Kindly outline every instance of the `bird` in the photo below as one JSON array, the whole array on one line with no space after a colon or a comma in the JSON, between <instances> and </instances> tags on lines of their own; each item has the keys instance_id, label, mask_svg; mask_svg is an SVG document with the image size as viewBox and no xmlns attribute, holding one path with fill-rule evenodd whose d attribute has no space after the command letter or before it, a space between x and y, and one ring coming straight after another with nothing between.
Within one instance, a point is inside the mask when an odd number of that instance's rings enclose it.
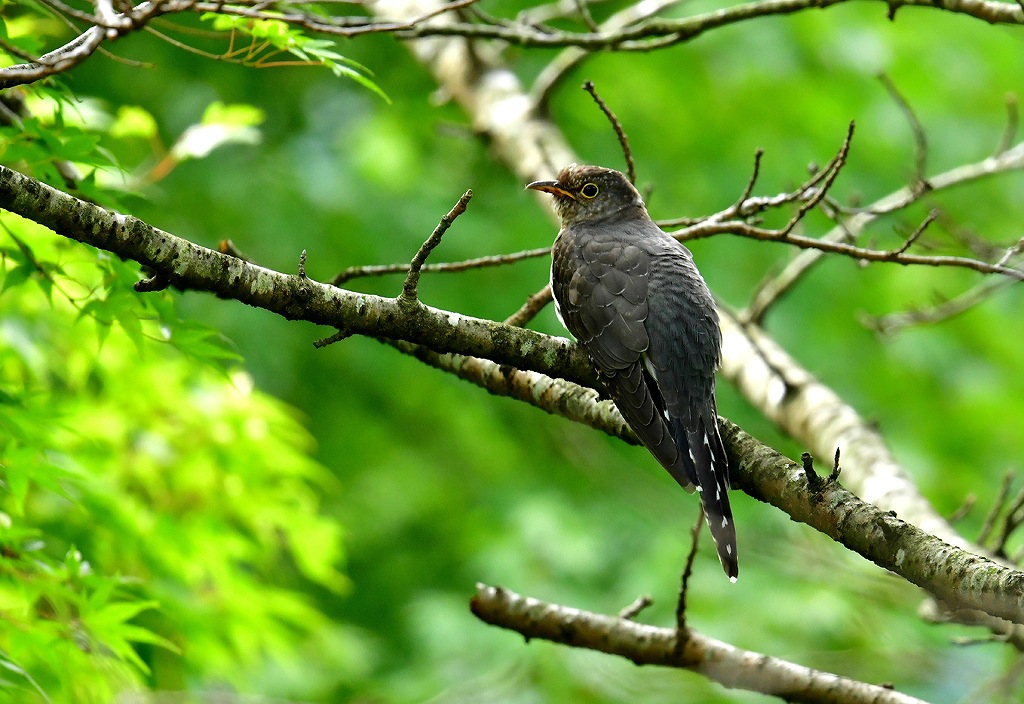
<instances>
[{"instance_id":1,"label":"bird","mask_svg":"<svg viewBox=\"0 0 1024 704\"><path fill-rule=\"evenodd\" d=\"M557 317L585 350L616 407L640 441L681 487L691 492L696 488L724 571L733 583L738 575L736 532L729 500L729 463L718 427L714 377L721 360L721 330L715 302L688 249L664 231L651 219L641 195L622 172L604 167L572 164L563 169L555 180L533 181L526 188L551 194L561 227L552 248L551 285Z\"/></svg>"}]
</instances>

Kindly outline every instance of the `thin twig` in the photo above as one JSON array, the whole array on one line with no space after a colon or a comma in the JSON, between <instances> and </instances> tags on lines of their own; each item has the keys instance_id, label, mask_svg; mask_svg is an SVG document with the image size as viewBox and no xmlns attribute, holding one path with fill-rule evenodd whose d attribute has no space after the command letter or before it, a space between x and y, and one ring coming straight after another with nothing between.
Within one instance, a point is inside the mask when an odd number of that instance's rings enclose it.
<instances>
[{"instance_id":1,"label":"thin twig","mask_svg":"<svg viewBox=\"0 0 1024 704\"><path fill-rule=\"evenodd\" d=\"M887 250L875 250L846 243L794 234L787 229L775 230L754 227L742 222L724 222L726 223L703 224L680 231L677 238L683 241L708 237L723 234L732 234L751 239L784 243L805 249L812 249L827 253L837 254L868 262L883 262L910 265L963 268L986 274L999 274L1015 280L1024 280L1024 271L1017 268L985 262L967 257L943 255L915 255Z\"/></svg>"},{"instance_id":2,"label":"thin twig","mask_svg":"<svg viewBox=\"0 0 1024 704\"><path fill-rule=\"evenodd\" d=\"M656 220L657 224L664 229L675 227L696 228L698 233L700 225L724 222L736 218L745 219L769 209L794 203L803 202L821 192L820 186L831 173L831 169L836 159L834 156L825 169L815 169L806 181L792 191L781 193L774 196L753 197L749 196L712 215L700 218L677 218ZM681 241L690 238L689 229L670 233ZM760 160L755 153L756 169L760 169ZM827 194L821 194L822 199Z\"/></svg>"},{"instance_id":3,"label":"thin twig","mask_svg":"<svg viewBox=\"0 0 1024 704\"><path fill-rule=\"evenodd\" d=\"M452 262L425 264L420 268L422 273L455 273L474 269L501 266L515 263L529 259L542 257L550 254L551 247L540 248L501 255L493 255ZM328 282L333 285L339 286L350 280L357 278L395 274L408 274L410 263L394 263L396 264L358 266L350 267L342 271Z\"/></svg>"},{"instance_id":4,"label":"thin twig","mask_svg":"<svg viewBox=\"0 0 1024 704\"><path fill-rule=\"evenodd\" d=\"M927 165L927 157L928 147L925 132L915 112L887 74L881 72L879 79L891 97L903 113L911 129L915 145L915 166L913 187L927 190L929 186L925 177Z\"/></svg>"},{"instance_id":5,"label":"thin twig","mask_svg":"<svg viewBox=\"0 0 1024 704\"><path fill-rule=\"evenodd\" d=\"M653 604L653 599L648 595L639 595L636 600L628 606L622 609L617 615L619 619L632 620L644 610Z\"/></svg>"},{"instance_id":6,"label":"thin twig","mask_svg":"<svg viewBox=\"0 0 1024 704\"><path fill-rule=\"evenodd\" d=\"M611 123L621 146L626 163L627 169L627 174L630 182L635 184L636 180L635 164L627 136L618 118L599 95L592 81L586 80L582 87L588 92Z\"/></svg>"},{"instance_id":7,"label":"thin twig","mask_svg":"<svg viewBox=\"0 0 1024 704\"><path fill-rule=\"evenodd\" d=\"M982 528L977 539L977 544L984 546L991 535L998 517L1006 505L1008 499L1011 486L1016 476L1015 472L1011 469L1006 471L1001 481L1000 487L994 500L984 520Z\"/></svg>"},{"instance_id":8,"label":"thin twig","mask_svg":"<svg viewBox=\"0 0 1024 704\"><path fill-rule=\"evenodd\" d=\"M764 149L760 147L756 149L754 157L754 163L751 175L743 192L734 205L737 212L741 217L744 215L744 205L751 196L754 188L759 177L761 164L764 153Z\"/></svg>"},{"instance_id":9,"label":"thin twig","mask_svg":"<svg viewBox=\"0 0 1024 704\"><path fill-rule=\"evenodd\" d=\"M997 537L993 551L996 556L1007 557L1006 544L1013 533L1024 521L1024 486L1021 489L1010 503L1008 509L1005 514L999 536Z\"/></svg>"},{"instance_id":10,"label":"thin twig","mask_svg":"<svg viewBox=\"0 0 1024 704\"><path fill-rule=\"evenodd\" d=\"M1008 93L1005 100L1007 115L1007 121L995 151L993 155L998 156L1006 152L1011 146L1016 138L1017 132L1019 125L1019 113L1017 96L1013 93ZM1017 1L1024 7L1024 0Z\"/></svg>"},{"instance_id":11,"label":"thin twig","mask_svg":"<svg viewBox=\"0 0 1024 704\"><path fill-rule=\"evenodd\" d=\"M410 262L409 270L404 283L401 298L406 301L418 301L418 285L421 274L421 270L427 258L435 247L439 244L444 234L449 228L457 217L464 213L473 194L471 188L463 194L455 205L441 220L430 236L423 244Z\"/></svg>"},{"instance_id":12,"label":"thin twig","mask_svg":"<svg viewBox=\"0 0 1024 704\"><path fill-rule=\"evenodd\" d=\"M921 224L909 235L901 246L891 251L895 255L900 255L907 251L912 244L918 239L932 222L940 215L938 209L932 209Z\"/></svg>"},{"instance_id":13,"label":"thin twig","mask_svg":"<svg viewBox=\"0 0 1024 704\"><path fill-rule=\"evenodd\" d=\"M957 523L967 517L973 510L977 503L977 497L975 493L970 493L965 498L962 504L947 517L947 521L952 525Z\"/></svg>"},{"instance_id":14,"label":"thin twig","mask_svg":"<svg viewBox=\"0 0 1024 704\"><path fill-rule=\"evenodd\" d=\"M683 634L686 630L686 609L689 580L692 575L694 561L698 551L700 535L705 521L703 506L701 506L698 512L697 520L691 530L691 545L681 577L680 588L676 609L676 624L679 646L683 641Z\"/></svg>"},{"instance_id":15,"label":"thin twig","mask_svg":"<svg viewBox=\"0 0 1024 704\"><path fill-rule=\"evenodd\" d=\"M921 198L923 193L906 186L876 201L866 208L852 209L843 209L840 214L850 215L849 219L839 219L839 214L832 215L838 224L819 241L850 243L874 221L883 215L904 209ZM814 266L824 258L825 252L820 249L806 249L786 266L781 273L759 287L755 294L746 314L747 318L753 321L762 321L772 305L783 298ZM1024 169L1024 142L1020 142L1011 148L999 154L971 164L967 164L933 175L929 180L932 193L975 181L981 178L1006 171ZM998 264L1005 265L1010 258L1005 257Z\"/></svg>"},{"instance_id":16,"label":"thin twig","mask_svg":"<svg viewBox=\"0 0 1024 704\"><path fill-rule=\"evenodd\" d=\"M884 336L890 336L914 326L945 322L985 302L996 293L1016 283L1015 279L1004 277L993 278L988 276L975 286L946 301L930 307L888 314L875 318L863 315L860 322L870 329Z\"/></svg>"},{"instance_id":17,"label":"thin twig","mask_svg":"<svg viewBox=\"0 0 1024 704\"><path fill-rule=\"evenodd\" d=\"M345 330L339 329L337 332L330 336L316 340L313 344L315 348L320 349L348 338L353 334Z\"/></svg>"},{"instance_id":18,"label":"thin twig","mask_svg":"<svg viewBox=\"0 0 1024 704\"><path fill-rule=\"evenodd\" d=\"M847 0L759 0L726 7L679 19L651 19L617 31L603 31L598 33L561 31L518 23L498 26L467 22L422 24L398 33L400 40L430 36L457 36L472 39L497 39L522 47L562 47L575 46L593 51L611 49L628 52L649 51L686 42L715 29L765 16L788 15L811 9L819 10L847 4ZM968 3L945 0L901 0L899 5L927 7L956 14L964 14L994 24L1020 25L1019 10L1007 3L990 0L978 0Z\"/></svg>"},{"instance_id":19,"label":"thin twig","mask_svg":"<svg viewBox=\"0 0 1024 704\"><path fill-rule=\"evenodd\" d=\"M576 6L579 14L584 23L590 31L595 33L601 30L594 20L590 12L587 4L587 0L574 0Z\"/></svg>"},{"instance_id":20,"label":"thin twig","mask_svg":"<svg viewBox=\"0 0 1024 704\"><path fill-rule=\"evenodd\" d=\"M550 285L546 285L544 288L529 297L519 310L507 318L504 322L509 325L518 327L522 327L528 324L545 307L554 300Z\"/></svg>"},{"instance_id":21,"label":"thin twig","mask_svg":"<svg viewBox=\"0 0 1024 704\"><path fill-rule=\"evenodd\" d=\"M847 134L838 153L834 156L822 171L825 175L819 187L802 203L798 207L796 212L782 230L785 235L791 232L810 210L816 207L826 195L846 163L855 128L855 121L849 123Z\"/></svg>"}]
</instances>

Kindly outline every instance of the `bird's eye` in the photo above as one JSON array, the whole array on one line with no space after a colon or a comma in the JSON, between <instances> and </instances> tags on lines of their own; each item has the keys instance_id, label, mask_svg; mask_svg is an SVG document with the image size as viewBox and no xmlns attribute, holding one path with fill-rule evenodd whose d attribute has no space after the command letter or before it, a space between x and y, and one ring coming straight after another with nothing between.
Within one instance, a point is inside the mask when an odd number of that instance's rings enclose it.
<instances>
[{"instance_id":1,"label":"bird's eye","mask_svg":"<svg viewBox=\"0 0 1024 704\"><path fill-rule=\"evenodd\" d=\"M582 188L580 192L584 197L593 199L592 198L596 197L599 192L599 188L595 184L591 183L586 183Z\"/></svg>"}]
</instances>

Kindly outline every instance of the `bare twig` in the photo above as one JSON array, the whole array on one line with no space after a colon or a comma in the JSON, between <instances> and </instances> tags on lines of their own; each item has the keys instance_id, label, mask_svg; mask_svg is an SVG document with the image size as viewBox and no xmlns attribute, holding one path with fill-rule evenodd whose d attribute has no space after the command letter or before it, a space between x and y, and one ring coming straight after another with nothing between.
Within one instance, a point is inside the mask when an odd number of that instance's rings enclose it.
<instances>
[{"instance_id":1,"label":"bare twig","mask_svg":"<svg viewBox=\"0 0 1024 704\"><path fill-rule=\"evenodd\" d=\"M912 189L928 190L928 184L926 177L928 148L925 132L915 112L887 74L881 73L879 78L886 90L903 113L911 129L915 145L915 160L914 179L911 185Z\"/></svg>"},{"instance_id":2,"label":"bare twig","mask_svg":"<svg viewBox=\"0 0 1024 704\"><path fill-rule=\"evenodd\" d=\"M1008 255L995 264L967 257L914 255L907 254L905 250L921 233L916 231L901 247L891 250L877 250L858 246L831 238L814 238L792 233L795 227L809 211L820 203L834 183L847 158L854 128L852 121L846 137L837 155L807 183L816 184L804 190L799 206L786 225L779 229L758 228L742 221L720 221L714 216L698 224L670 233L681 241L696 239L727 233L764 241L784 242L799 247L848 256L862 261L895 263L906 265L944 266L965 268L988 274L1001 274L1015 280L1024 280L1024 271L1005 265ZM793 193L782 196L781 200L793 199ZM736 206L731 206L726 212L737 213ZM930 215L920 230L935 217ZM1024 155L1024 144L1018 145Z\"/></svg>"},{"instance_id":3,"label":"bare twig","mask_svg":"<svg viewBox=\"0 0 1024 704\"><path fill-rule=\"evenodd\" d=\"M762 0L723 8L681 19L651 19L620 30L582 33L557 31L518 23L500 26L464 23L422 24L399 34L400 39L430 36L456 36L481 39L499 39L508 43L528 47L563 47L574 46L589 50L646 51L689 41L710 30L760 17L791 14L809 9L821 9L844 4L850 0ZM977 0L971 3L964 3L953 0L883 0L890 6L920 6L971 16L989 23L1020 25L1024 23L1016 7L994 0Z\"/></svg>"},{"instance_id":4,"label":"bare twig","mask_svg":"<svg viewBox=\"0 0 1024 704\"><path fill-rule=\"evenodd\" d=\"M316 340L313 344L315 349L320 349L348 338L353 334L346 330L339 329L337 332L330 336Z\"/></svg>"},{"instance_id":5,"label":"bare twig","mask_svg":"<svg viewBox=\"0 0 1024 704\"><path fill-rule=\"evenodd\" d=\"M722 234L732 234L756 240L786 243L804 249L812 249L845 256L867 262L884 262L908 265L963 268L986 274L999 274L1014 280L1024 280L1024 271L996 263L990 263L967 257L947 256L913 255L893 250L875 250L846 243L794 234L785 228L778 230L764 229L737 222L694 226L679 233L679 240L697 239Z\"/></svg>"},{"instance_id":6,"label":"bare twig","mask_svg":"<svg viewBox=\"0 0 1024 704\"><path fill-rule=\"evenodd\" d=\"M761 197L750 197L747 191L752 189L760 170L760 164L764 154L755 153L755 163L754 170L743 191L748 195L723 210L706 217L661 219L656 221L661 228L669 228L683 226L685 229L670 233L681 241L700 238L704 226L712 227L718 224L736 219L745 220L766 210L794 203L805 203L812 198L824 198L828 189L821 186L833 173L833 169L844 148L848 149L848 142L844 140L844 144L824 169L814 169L809 179L793 190L773 196ZM845 163L845 154L842 158Z\"/></svg>"},{"instance_id":7,"label":"bare twig","mask_svg":"<svg viewBox=\"0 0 1024 704\"><path fill-rule=\"evenodd\" d=\"M587 79L582 86L591 96L610 122L619 141L625 160L627 168L627 174L631 183L635 184L636 178L635 164L627 136L621 123L613 112L597 92L593 82Z\"/></svg>"},{"instance_id":8,"label":"bare twig","mask_svg":"<svg viewBox=\"0 0 1024 704\"><path fill-rule=\"evenodd\" d=\"M976 542L980 545L985 545L994 530L997 519L1007 504L1010 489L1016 477L1016 473L1012 469L1006 471L1003 476L998 492L984 520L983 525Z\"/></svg>"},{"instance_id":9,"label":"bare twig","mask_svg":"<svg viewBox=\"0 0 1024 704\"><path fill-rule=\"evenodd\" d=\"M862 315L861 321L865 326L882 335L893 335L907 328L920 325L933 324L944 322L973 308L988 300L996 293L1014 284L1016 280L1006 277L989 277L984 279L975 286L946 301L930 307L893 313L874 318Z\"/></svg>"},{"instance_id":10,"label":"bare twig","mask_svg":"<svg viewBox=\"0 0 1024 704\"><path fill-rule=\"evenodd\" d=\"M680 19L649 19L616 29L602 27L597 31L567 32L521 22L499 20L492 22L433 21L437 16L470 6L478 0L456 0L404 21L370 20L360 17L326 17L311 12L270 10L263 0L251 0L228 4L222 1L170 0L143 2L124 13L103 12L103 19L73 9L59 0L48 0L48 4L62 15L73 16L92 25L78 38L36 61L0 69L0 88L27 83L68 70L90 56L103 40L112 40L138 29L157 16L183 12L210 12L260 19L271 19L327 35L350 37L372 33L395 33L401 38L448 36L496 40L528 47L576 47L586 50L647 51L688 41L710 30L764 16L782 15L845 4L851 0L760 0ZM958 14L965 14L990 23L1024 24L1019 8L994 0L976 0L968 4L955 0L882 0L892 8L906 5L930 7Z\"/></svg>"},{"instance_id":11,"label":"bare twig","mask_svg":"<svg viewBox=\"0 0 1024 704\"><path fill-rule=\"evenodd\" d=\"M825 196L834 183L847 160L855 128L855 121L849 123L847 134L839 151L822 170L823 177L820 186L816 189L810 192L810 196L800 204L788 223L780 230L785 235L789 234L808 212L817 206Z\"/></svg>"},{"instance_id":12,"label":"bare twig","mask_svg":"<svg viewBox=\"0 0 1024 704\"><path fill-rule=\"evenodd\" d=\"M631 604L620 611L617 615L618 618L626 620L634 620L641 612L649 607L653 604L653 599L648 595L641 595Z\"/></svg>"},{"instance_id":13,"label":"bare twig","mask_svg":"<svg viewBox=\"0 0 1024 704\"><path fill-rule=\"evenodd\" d=\"M962 504L947 517L947 520L952 526L967 517L973 510L977 503L977 497L975 493L970 493L965 498Z\"/></svg>"},{"instance_id":14,"label":"bare twig","mask_svg":"<svg viewBox=\"0 0 1024 704\"><path fill-rule=\"evenodd\" d=\"M550 247L545 247L502 255L495 255L452 262L425 264L420 268L422 273L456 273L474 269L501 266L515 263L529 259L542 257L550 254ZM332 285L339 286L350 280L363 277L380 276L394 274L406 274L409 270L409 263L395 263L397 264L358 266L350 267L342 271L329 281Z\"/></svg>"},{"instance_id":15,"label":"bare twig","mask_svg":"<svg viewBox=\"0 0 1024 704\"><path fill-rule=\"evenodd\" d=\"M890 250L894 256L902 255L919 238L932 222L939 216L939 211L933 208L919 226L912 232L898 248Z\"/></svg>"},{"instance_id":16,"label":"bare twig","mask_svg":"<svg viewBox=\"0 0 1024 704\"><path fill-rule=\"evenodd\" d=\"M590 12L588 5L587 0L574 0L578 12L584 23L590 31L596 33L600 30L597 24L594 20Z\"/></svg>"},{"instance_id":17,"label":"bare twig","mask_svg":"<svg viewBox=\"0 0 1024 704\"><path fill-rule=\"evenodd\" d=\"M761 162L765 151L761 148L757 148L755 152L753 169L751 175L743 192L740 197L733 205L738 215L742 217L746 214L744 206L752 194L760 173Z\"/></svg>"},{"instance_id":18,"label":"bare twig","mask_svg":"<svg viewBox=\"0 0 1024 704\"><path fill-rule=\"evenodd\" d=\"M1019 113L1017 96L1012 93L1008 93L1005 100L1007 115L1006 125L995 150L994 155L999 156L1008 150L1016 138L1019 122ZM1019 3L1024 3L1024 0L1018 0Z\"/></svg>"},{"instance_id":19,"label":"bare twig","mask_svg":"<svg viewBox=\"0 0 1024 704\"><path fill-rule=\"evenodd\" d=\"M1020 142L1011 148L979 162L963 165L935 175L928 179L932 193L964 184L995 174L1024 168L1024 142ZM879 199L866 208L851 212L848 219L842 220L819 240L844 243L852 241L880 216L908 207L919 199L922 193L907 186ZM806 272L825 256L824 250L807 249L798 256L778 275L759 287L747 311L747 319L761 322L772 304L782 298ZM996 264L1006 265L1010 259L1005 257Z\"/></svg>"},{"instance_id":20,"label":"bare twig","mask_svg":"<svg viewBox=\"0 0 1024 704\"><path fill-rule=\"evenodd\" d=\"M684 633L687 629L686 622L686 611L689 580L692 575L694 561L698 551L700 535L704 524L705 516L702 505L698 512L697 520L691 530L691 546L687 556L681 578L680 587L675 614L679 648L683 645Z\"/></svg>"},{"instance_id":21,"label":"bare twig","mask_svg":"<svg viewBox=\"0 0 1024 704\"><path fill-rule=\"evenodd\" d=\"M464 213L473 194L471 188L463 194L455 205L441 220L430 236L423 244L410 262L409 270L404 283L401 299L410 302L418 300L418 284L421 274L421 270L427 258L435 247L439 244L443 236L457 217Z\"/></svg>"},{"instance_id":22,"label":"bare twig","mask_svg":"<svg viewBox=\"0 0 1024 704\"><path fill-rule=\"evenodd\" d=\"M512 326L521 327L527 324L545 307L552 302L553 298L552 291L550 285L546 285L543 289L529 297L520 309L506 319L505 323Z\"/></svg>"},{"instance_id":23,"label":"bare twig","mask_svg":"<svg viewBox=\"0 0 1024 704\"><path fill-rule=\"evenodd\" d=\"M1004 515L1000 531L995 541L993 552L996 556L1007 557L1007 542L1014 532L1024 521L1024 487L1022 487L1013 500L1009 502L1007 510Z\"/></svg>"}]
</instances>

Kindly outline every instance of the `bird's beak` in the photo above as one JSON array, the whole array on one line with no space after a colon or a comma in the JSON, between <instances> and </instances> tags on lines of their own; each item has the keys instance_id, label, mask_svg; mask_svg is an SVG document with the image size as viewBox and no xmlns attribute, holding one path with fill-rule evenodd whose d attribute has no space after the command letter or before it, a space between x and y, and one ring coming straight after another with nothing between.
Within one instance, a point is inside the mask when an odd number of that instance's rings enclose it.
<instances>
[{"instance_id":1,"label":"bird's beak","mask_svg":"<svg viewBox=\"0 0 1024 704\"><path fill-rule=\"evenodd\" d=\"M575 196L570 192L561 187L558 181L552 180L547 181L536 181L527 185L526 188L549 193L558 196L571 198L575 201Z\"/></svg>"}]
</instances>

